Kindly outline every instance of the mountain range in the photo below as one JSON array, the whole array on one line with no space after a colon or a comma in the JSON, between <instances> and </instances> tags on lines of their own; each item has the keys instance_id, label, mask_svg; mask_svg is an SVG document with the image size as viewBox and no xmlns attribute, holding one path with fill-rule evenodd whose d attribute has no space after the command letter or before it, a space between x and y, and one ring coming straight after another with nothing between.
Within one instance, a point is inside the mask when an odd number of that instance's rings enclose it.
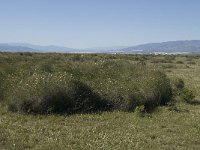
<instances>
[{"instance_id":1,"label":"mountain range","mask_svg":"<svg viewBox=\"0 0 200 150\"><path fill-rule=\"evenodd\" d=\"M82 49L75 49L66 47L50 45L51 46L43 46L30 44L24 43L10 43L0 44L0 51L5 52L39 52L43 53L47 52L68 53L114 53L135 54L187 54L200 53L200 40L189 40L185 41L173 41L158 43L151 43L133 46L127 47L123 46L107 47L101 47Z\"/></svg>"},{"instance_id":2,"label":"mountain range","mask_svg":"<svg viewBox=\"0 0 200 150\"><path fill-rule=\"evenodd\" d=\"M187 41L173 41L158 43L150 43L136 46L130 47L123 49L124 52L129 53L147 53L145 54L152 53L170 53L174 54L189 53L200 53L200 40L189 40Z\"/></svg>"}]
</instances>

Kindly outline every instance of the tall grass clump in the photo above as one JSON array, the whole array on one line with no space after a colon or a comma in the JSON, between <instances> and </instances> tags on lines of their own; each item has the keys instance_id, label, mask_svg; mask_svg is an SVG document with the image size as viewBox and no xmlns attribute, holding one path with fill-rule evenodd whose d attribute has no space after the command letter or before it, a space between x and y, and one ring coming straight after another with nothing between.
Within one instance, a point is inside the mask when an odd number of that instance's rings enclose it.
<instances>
[{"instance_id":1,"label":"tall grass clump","mask_svg":"<svg viewBox=\"0 0 200 150\"><path fill-rule=\"evenodd\" d=\"M4 72L0 70L0 101L4 100L3 99L4 91L3 86L3 82L5 81L3 81L5 77L4 73L2 73Z\"/></svg>"},{"instance_id":2,"label":"tall grass clump","mask_svg":"<svg viewBox=\"0 0 200 150\"><path fill-rule=\"evenodd\" d=\"M7 92L9 92L9 90L12 85L12 83L14 83L12 79L11 77L11 79L7 78L11 75L9 73L13 74L12 73L12 71L10 71L10 66L9 68L6 64L4 67L3 65L0 69L0 101L3 101Z\"/></svg>"},{"instance_id":3,"label":"tall grass clump","mask_svg":"<svg viewBox=\"0 0 200 150\"><path fill-rule=\"evenodd\" d=\"M71 113L99 111L102 107L106 108L106 103L86 85L79 81L77 81L67 74L60 73L62 74L47 74L43 75L39 74L34 74L17 85L17 86L13 91L12 95L8 96L9 106L9 110L13 111L31 113L43 114L54 113L60 113L71 114Z\"/></svg>"},{"instance_id":4,"label":"tall grass clump","mask_svg":"<svg viewBox=\"0 0 200 150\"><path fill-rule=\"evenodd\" d=\"M149 111L160 105L165 105L171 100L172 96L172 90L171 86L170 81L167 77L164 72L161 71L154 68L150 68L144 65L138 64L134 64L125 61L121 62L117 61L118 62L114 62L110 61L112 62L107 62L101 65L101 68L98 68L94 71L96 75L92 82L88 83L102 98L108 100L114 109L126 111L132 111L138 106L144 105L144 110Z\"/></svg>"},{"instance_id":5,"label":"tall grass clump","mask_svg":"<svg viewBox=\"0 0 200 150\"><path fill-rule=\"evenodd\" d=\"M189 103L194 100L195 96L192 90L191 90L187 87L185 85L184 81L182 79L178 78L172 80L173 86L173 92L174 92L173 94L177 100L178 100Z\"/></svg>"},{"instance_id":6,"label":"tall grass clump","mask_svg":"<svg viewBox=\"0 0 200 150\"><path fill-rule=\"evenodd\" d=\"M170 82L166 75L163 71L150 66L144 63L137 63L131 59L131 56L122 55L118 56L109 55L65 54L35 54L29 57L23 55L5 54L16 60L15 66L8 64L12 69L6 69L6 76L3 76L3 82L2 87L0 84L0 90L3 89L4 100L8 105L9 110L20 112L44 114L51 113L66 113L64 114L91 112L105 110L111 110L134 111L137 106L144 108L145 111L150 111L160 105L164 105L171 101L173 92ZM27 62L23 60L27 58Z\"/></svg>"}]
</instances>

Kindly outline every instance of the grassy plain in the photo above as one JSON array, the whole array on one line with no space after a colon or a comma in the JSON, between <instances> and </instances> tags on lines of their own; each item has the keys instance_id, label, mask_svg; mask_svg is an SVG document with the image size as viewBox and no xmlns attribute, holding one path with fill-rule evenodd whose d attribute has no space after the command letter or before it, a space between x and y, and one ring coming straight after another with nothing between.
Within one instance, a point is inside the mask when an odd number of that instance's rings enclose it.
<instances>
[{"instance_id":1,"label":"grassy plain","mask_svg":"<svg viewBox=\"0 0 200 150\"><path fill-rule=\"evenodd\" d=\"M147 56L141 55L96 55L82 54L78 55L72 54L38 54L22 53L14 54L0 53L0 65L2 74L9 72L11 74L21 69L27 68L29 72L22 76L32 74L33 70L38 69L38 72L60 72L64 70L73 72L73 75L82 76L84 72L78 73L71 68L67 68L66 64L71 63L72 65L84 67L85 64L98 63L102 63L110 61L123 62L127 62L134 64L147 64L145 66L163 69L171 80L178 77L183 79L187 87L195 92L196 100L189 104L184 102L178 101L176 104L176 109L172 109L168 106L159 106L151 113L141 113L139 110L141 106L137 108L134 112L115 111L110 111L69 115L60 115L56 114L42 115L26 114L8 111L7 102L3 101L0 104L0 149L5 150L20 149L96 149L200 149L200 102L197 100L200 99L200 57L196 56L164 56L160 55L156 56L151 55ZM5 97L9 96L9 91L3 96ZM62 65L64 61L66 65Z\"/></svg>"}]
</instances>

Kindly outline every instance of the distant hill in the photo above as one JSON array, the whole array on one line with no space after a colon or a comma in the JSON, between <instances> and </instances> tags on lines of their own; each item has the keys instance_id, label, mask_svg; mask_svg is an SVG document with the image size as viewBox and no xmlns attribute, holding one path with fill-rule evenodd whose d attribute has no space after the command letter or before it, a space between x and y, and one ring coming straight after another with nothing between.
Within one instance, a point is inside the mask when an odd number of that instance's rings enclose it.
<instances>
[{"instance_id":1,"label":"distant hill","mask_svg":"<svg viewBox=\"0 0 200 150\"><path fill-rule=\"evenodd\" d=\"M3 52L39 52L39 51L28 47L20 46L14 46L6 44L0 44L0 51Z\"/></svg>"},{"instance_id":2,"label":"distant hill","mask_svg":"<svg viewBox=\"0 0 200 150\"><path fill-rule=\"evenodd\" d=\"M200 40L193 40L189 41L172 41L160 43L150 43L136 46L130 47L123 49L120 50L124 52L125 53L148 53L146 54L153 53L200 53Z\"/></svg>"},{"instance_id":3,"label":"distant hill","mask_svg":"<svg viewBox=\"0 0 200 150\"><path fill-rule=\"evenodd\" d=\"M7 44L0 44L0 51L15 52L43 52L41 53L49 52L66 53L109 53L123 48L127 48L123 46L109 47L100 47L94 48L76 49L66 47L50 45L51 46L44 46L36 45L25 43L9 43Z\"/></svg>"},{"instance_id":4,"label":"distant hill","mask_svg":"<svg viewBox=\"0 0 200 150\"><path fill-rule=\"evenodd\" d=\"M95 48L79 49L75 49L66 47L56 46L43 46L30 44L22 43L18 43L0 44L0 51L9 52L40 52L44 53L47 52L68 53L112 53L133 54L182 54L196 54L196 53L200 54L200 40L190 40L186 41L172 41L160 43L151 43L134 46L128 47L116 46L118 47L103 47Z\"/></svg>"},{"instance_id":5,"label":"distant hill","mask_svg":"<svg viewBox=\"0 0 200 150\"><path fill-rule=\"evenodd\" d=\"M76 51L75 49L66 47L58 46L51 45L47 46L43 46L31 44L25 43L9 43L9 45L14 46L21 46L29 48L42 52L53 52L64 53Z\"/></svg>"}]
</instances>

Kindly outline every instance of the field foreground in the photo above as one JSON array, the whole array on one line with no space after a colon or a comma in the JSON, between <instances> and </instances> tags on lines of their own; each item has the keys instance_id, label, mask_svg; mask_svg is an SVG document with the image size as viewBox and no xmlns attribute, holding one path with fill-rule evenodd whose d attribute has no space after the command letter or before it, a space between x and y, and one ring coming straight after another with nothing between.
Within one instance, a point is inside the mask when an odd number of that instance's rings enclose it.
<instances>
[{"instance_id":1,"label":"field foreground","mask_svg":"<svg viewBox=\"0 0 200 150\"><path fill-rule=\"evenodd\" d=\"M8 111L6 102L0 103L0 149L5 150L20 149L92 149L200 149L200 103L198 100L200 97L200 80L199 76L200 70L200 61L199 57L195 58L191 57L178 56L167 62L164 56L137 56L140 58L135 59L135 56L112 56L111 54L112 59L128 60L134 63L138 61L146 64L150 66L162 67L169 78L178 77L183 79L188 87L194 91L197 100L190 104L183 102L177 102L176 109L172 109L168 106L160 106L155 109L153 113L140 113L139 111L131 112L116 111L86 114L62 115L40 115L26 114ZM81 61L78 55L76 55L72 58ZM109 56L100 56L104 58Z\"/></svg>"},{"instance_id":2,"label":"field foreground","mask_svg":"<svg viewBox=\"0 0 200 150\"><path fill-rule=\"evenodd\" d=\"M55 149L200 149L200 105L194 106L182 104L180 112L173 112L164 107L159 109L154 113L148 116L140 117L133 113L117 112L106 112L101 114L97 114L75 115L66 117L53 115L49 116L30 116L19 114L10 113L5 110L1 110L0 137L0 149Z\"/></svg>"}]
</instances>

